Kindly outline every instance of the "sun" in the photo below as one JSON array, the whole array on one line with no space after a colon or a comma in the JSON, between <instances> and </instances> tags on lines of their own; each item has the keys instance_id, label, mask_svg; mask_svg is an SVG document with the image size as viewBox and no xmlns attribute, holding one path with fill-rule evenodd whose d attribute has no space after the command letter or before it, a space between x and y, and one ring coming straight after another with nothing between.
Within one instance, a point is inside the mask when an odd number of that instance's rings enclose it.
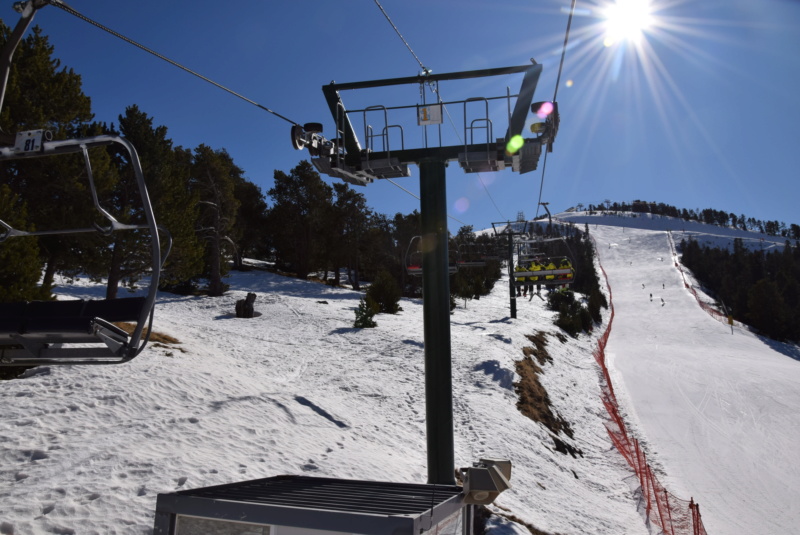
<instances>
[{"instance_id":1,"label":"sun","mask_svg":"<svg viewBox=\"0 0 800 535\"><path fill-rule=\"evenodd\" d=\"M607 7L603 14L605 21L605 34L604 45L608 47L619 42L629 42L635 44L639 42L643 34L653 24L653 19L649 0L617 0Z\"/></svg>"}]
</instances>

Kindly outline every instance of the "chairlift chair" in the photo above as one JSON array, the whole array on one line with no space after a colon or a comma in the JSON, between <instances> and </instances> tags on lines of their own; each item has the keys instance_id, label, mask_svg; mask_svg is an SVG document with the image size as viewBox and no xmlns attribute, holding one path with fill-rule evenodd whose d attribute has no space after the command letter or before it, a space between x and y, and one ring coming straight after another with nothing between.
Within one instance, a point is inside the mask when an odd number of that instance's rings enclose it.
<instances>
[{"instance_id":1,"label":"chairlift chair","mask_svg":"<svg viewBox=\"0 0 800 535\"><path fill-rule=\"evenodd\" d=\"M420 244L421 236L414 236L411 240L407 249L405 257L405 263L407 274L414 276L422 276L422 253L420 249Z\"/></svg>"},{"instance_id":2,"label":"chairlift chair","mask_svg":"<svg viewBox=\"0 0 800 535\"><path fill-rule=\"evenodd\" d=\"M423 264L422 259L423 255L421 247L422 240L420 236L414 236L411 240L407 249L405 259L406 270L409 275L416 276L422 276L423 270ZM458 271L458 254L449 248L448 273L453 274Z\"/></svg>"},{"instance_id":3,"label":"chairlift chair","mask_svg":"<svg viewBox=\"0 0 800 535\"><path fill-rule=\"evenodd\" d=\"M118 136L103 135L85 138L53 141L50 132L41 129L18 132L13 145L0 147L0 161L36 158L66 154L82 153L94 206L108 225L83 228L28 231L15 228L0 220L0 247L6 240L24 236L62 235L98 232L107 236L118 231L149 230L151 250L150 281L147 296L107 300L77 300L0 303L0 366L17 366L51 364L114 364L129 361L141 353L147 343L150 330L142 337L146 326L152 327L153 312L162 264L161 246L157 226L136 150L130 142ZM142 204L144 224L122 224L101 206L93 178L88 149L119 143L128 153ZM19 2L15 7L22 15L0 53L0 111L4 100L14 52L39 8L47 4L46 0ZM114 323L122 321L135 323L131 335Z\"/></svg>"},{"instance_id":4,"label":"chairlift chair","mask_svg":"<svg viewBox=\"0 0 800 535\"><path fill-rule=\"evenodd\" d=\"M459 268L469 268L486 267L486 260L478 248L477 244L460 244L458 247L458 253L457 264Z\"/></svg>"},{"instance_id":5,"label":"chairlift chair","mask_svg":"<svg viewBox=\"0 0 800 535\"><path fill-rule=\"evenodd\" d=\"M547 256L538 249L529 248L534 242L542 245L546 242L558 241L563 243L567 250L569 249L564 238L551 238L535 240L519 240L518 263L513 275L515 286L522 286L533 283L538 285L553 286L561 286L568 285L574 282L575 274L574 264L571 259L571 255L553 256Z\"/></svg>"},{"instance_id":6,"label":"chairlift chair","mask_svg":"<svg viewBox=\"0 0 800 535\"><path fill-rule=\"evenodd\" d=\"M129 361L141 353L147 343L150 331L142 338L146 326L152 326L152 315L157 293L162 262L161 247L156 223L137 153L130 142L118 136L101 135L87 138L50 141L48 133L42 130L17 133L15 146L0 148L0 161L76 153L82 153L94 206L106 221L107 228L95 223L94 227L29 231L19 230L0 219L0 244L7 240L23 236L65 235L97 232L108 235L118 231L149 230L151 249L150 278L147 295L143 296L108 300L63 300L8 303L0 304L0 366L12 366L68 364L115 364ZM100 205L92 173L88 150L91 148L119 143L128 152L141 199L145 224L122 224ZM133 331L129 334L113 322L134 322Z\"/></svg>"}]
</instances>

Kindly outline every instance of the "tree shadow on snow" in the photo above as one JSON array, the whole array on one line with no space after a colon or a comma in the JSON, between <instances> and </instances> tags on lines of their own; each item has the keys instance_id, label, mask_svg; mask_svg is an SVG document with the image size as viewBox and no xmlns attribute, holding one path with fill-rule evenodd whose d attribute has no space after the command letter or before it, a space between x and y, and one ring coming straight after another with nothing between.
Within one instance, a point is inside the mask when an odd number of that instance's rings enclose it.
<instances>
[{"instance_id":1,"label":"tree shadow on snow","mask_svg":"<svg viewBox=\"0 0 800 535\"><path fill-rule=\"evenodd\" d=\"M756 335L761 341L775 351L791 358L797 361L800 361L800 346L794 344L779 342L763 336Z\"/></svg>"}]
</instances>

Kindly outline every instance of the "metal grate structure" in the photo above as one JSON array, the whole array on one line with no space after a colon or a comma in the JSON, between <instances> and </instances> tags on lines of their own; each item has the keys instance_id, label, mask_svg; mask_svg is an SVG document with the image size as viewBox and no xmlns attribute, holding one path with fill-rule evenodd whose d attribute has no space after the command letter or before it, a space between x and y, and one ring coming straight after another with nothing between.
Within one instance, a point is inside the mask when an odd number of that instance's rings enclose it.
<instances>
[{"instance_id":1,"label":"metal grate structure","mask_svg":"<svg viewBox=\"0 0 800 535\"><path fill-rule=\"evenodd\" d=\"M154 535L187 535L197 533L200 525L204 533L236 534L241 533L276 534L285 531L300 535L309 530L320 530L330 534L342 533L372 535L417 535L433 530L442 533L454 533L464 506L462 488L458 486L380 482L297 476L278 476L267 478L158 495L154 531Z\"/></svg>"}]
</instances>

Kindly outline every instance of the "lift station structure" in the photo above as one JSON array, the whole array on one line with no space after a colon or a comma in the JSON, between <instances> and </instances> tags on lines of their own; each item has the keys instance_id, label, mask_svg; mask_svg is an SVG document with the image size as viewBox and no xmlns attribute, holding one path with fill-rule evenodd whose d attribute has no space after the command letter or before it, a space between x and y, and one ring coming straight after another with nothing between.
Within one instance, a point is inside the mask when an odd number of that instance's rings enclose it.
<instances>
[{"instance_id":1,"label":"lift station structure","mask_svg":"<svg viewBox=\"0 0 800 535\"><path fill-rule=\"evenodd\" d=\"M490 172L508 169L522 174L536 170L542 151L552 151L560 120L556 102L532 102L542 69L541 65L532 60L528 65L439 74L426 71L417 76L350 83L332 83L321 87L335 123L335 138L325 139L320 122L292 126L292 144L297 149L308 148L313 164L319 172L355 185L366 185L377 179L410 177L409 164L419 166L422 255L422 264L428 484L454 485L454 460L448 242L446 186L446 168L449 162L457 162L465 173ZM487 97L481 96L446 102L441 97L439 82L511 75L523 74L518 93ZM343 103L341 91L417 84L422 103L396 106L377 105L348 110ZM463 114L463 127L459 144L445 144L442 128L445 115L450 115L448 107ZM394 120L395 115L415 113L417 125L421 130L421 147L406 148L404 124ZM523 138L523 130L531 112L544 120L535 122L529 127L535 137ZM495 122L508 124L502 137L494 137ZM359 139L354 123L361 123L364 145ZM426 103L426 88L435 96L434 102ZM375 118L379 121L374 125L369 122Z\"/></svg>"}]
</instances>

